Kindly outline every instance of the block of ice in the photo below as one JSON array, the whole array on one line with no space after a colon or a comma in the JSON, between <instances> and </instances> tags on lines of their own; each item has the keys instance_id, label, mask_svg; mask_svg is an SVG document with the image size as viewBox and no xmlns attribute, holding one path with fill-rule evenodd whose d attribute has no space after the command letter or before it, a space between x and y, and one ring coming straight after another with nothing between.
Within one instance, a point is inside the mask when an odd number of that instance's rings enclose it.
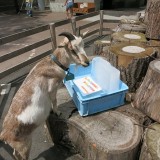
<instances>
[{"instance_id":1,"label":"block of ice","mask_svg":"<svg viewBox=\"0 0 160 160\"><path fill-rule=\"evenodd\" d=\"M105 92L110 93L115 91L119 89L120 72L119 70L114 67L106 60L100 57L95 57L97 58L93 58L92 62L91 75L94 79L100 86Z\"/></svg>"}]
</instances>

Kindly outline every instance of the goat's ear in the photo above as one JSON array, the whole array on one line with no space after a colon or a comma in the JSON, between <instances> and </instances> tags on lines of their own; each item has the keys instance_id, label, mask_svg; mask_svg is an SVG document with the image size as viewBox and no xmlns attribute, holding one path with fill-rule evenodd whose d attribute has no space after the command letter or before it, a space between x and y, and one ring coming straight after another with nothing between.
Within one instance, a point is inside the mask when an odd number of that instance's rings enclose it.
<instances>
[{"instance_id":1,"label":"goat's ear","mask_svg":"<svg viewBox=\"0 0 160 160\"><path fill-rule=\"evenodd\" d=\"M89 31L89 30L85 32L80 36L83 38L84 38Z\"/></svg>"},{"instance_id":2,"label":"goat's ear","mask_svg":"<svg viewBox=\"0 0 160 160\"><path fill-rule=\"evenodd\" d=\"M59 36L63 36L67 37L69 41L75 40L74 34L73 36L71 33L67 32L61 32L63 33L59 34Z\"/></svg>"}]
</instances>

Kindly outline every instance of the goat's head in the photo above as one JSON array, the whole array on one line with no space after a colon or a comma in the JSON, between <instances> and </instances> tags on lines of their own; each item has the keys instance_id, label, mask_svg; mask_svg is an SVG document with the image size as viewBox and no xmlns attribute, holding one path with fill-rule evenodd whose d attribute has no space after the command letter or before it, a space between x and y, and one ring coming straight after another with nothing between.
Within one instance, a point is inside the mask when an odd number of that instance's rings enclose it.
<instances>
[{"instance_id":1,"label":"goat's head","mask_svg":"<svg viewBox=\"0 0 160 160\"><path fill-rule=\"evenodd\" d=\"M77 64L81 64L83 66L88 66L89 64L89 60L84 49L84 43L82 37L78 37L68 32L61 32L63 33L59 34L59 36L65 36L63 44L64 42L65 46L66 44L68 48L71 52L71 54L73 61ZM85 36L85 34L88 32L86 32L82 35Z\"/></svg>"}]
</instances>

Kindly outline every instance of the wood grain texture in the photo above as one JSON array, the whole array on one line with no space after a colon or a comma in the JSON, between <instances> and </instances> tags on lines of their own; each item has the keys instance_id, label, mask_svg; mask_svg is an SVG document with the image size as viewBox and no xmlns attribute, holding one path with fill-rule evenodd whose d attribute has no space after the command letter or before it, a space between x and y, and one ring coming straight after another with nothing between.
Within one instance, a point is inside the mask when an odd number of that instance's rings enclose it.
<instances>
[{"instance_id":1,"label":"wood grain texture","mask_svg":"<svg viewBox=\"0 0 160 160\"><path fill-rule=\"evenodd\" d=\"M142 42L145 43L147 42L145 35L145 34L138 32L120 31L122 32L116 32L111 35L112 43L125 42L132 42L135 43L133 42L137 43L135 42L140 43ZM141 38L137 39L126 38L125 35L134 35L139 37Z\"/></svg>"},{"instance_id":2,"label":"wood grain texture","mask_svg":"<svg viewBox=\"0 0 160 160\"><path fill-rule=\"evenodd\" d=\"M120 72L121 80L126 83L129 87L129 91L131 92L135 92L142 82L144 77L145 76L150 62L154 60L154 58L156 55L153 48L149 47L145 46L147 45L142 44L123 42L124 43L115 44L111 45L107 51L105 51L105 56L108 61L114 66L118 69L120 70ZM125 52L121 49L126 46L136 46L141 47L145 49L145 51L138 53L133 53Z\"/></svg>"},{"instance_id":3,"label":"wood grain texture","mask_svg":"<svg viewBox=\"0 0 160 160\"><path fill-rule=\"evenodd\" d=\"M141 150L141 152L139 160L159 160L160 158L160 148L159 150L160 142L160 124L156 123L155 123L150 126L151 127L153 128L149 128L145 130L144 138L143 140L143 144Z\"/></svg>"},{"instance_id":4,"label":"wood grain texture","mask_svg":"<svg viewBox=\"0 0 160 160\"><path fill-rule=\"evenodd\" d=\"M128 116L116 111L112 111L104 112L90 116L84 118L79 115L65 88L64 88L58 93L58 97L59 109L62 114L58 117L51 114L48 120L48 125L50 128L50 132L52 136L54 143L63 145L68 148L75 152L79 152L83 156L85 160L104 160L102 159L109 160L136 160L139 151L141 136L143 132L143 129L135 124L137 121L129 116Z\"/></svg>"},{"instance_id":5,"label":"wood grain texture","mask_svg":"<svg viewBox=\"0 0 160 160\"><path fill-rule=\"evenodd\" d=\"M160 40L160 22L159 24L160 20L160 0L151 0L150 2L149 0L148 9L147 7L148 15L147 14L148 18L146 30L146 37L150 39L153 39Z\"/></svg>"},{"instance_id":6,"label":"wood grain texture","mask_svg":"<svg viewBox=\"0 0 160 160\"><path fill-rule=\"evenodd\" d=\"M134 101L133 100L133 105L134 107L139 109L140 110L145 114L146 114L151 118L160 123L160 82L160 62L159 60L155 60L150 63L150 64L146 75L143 82L138 90L137 90Z\"/></svg>"}]
</instances>

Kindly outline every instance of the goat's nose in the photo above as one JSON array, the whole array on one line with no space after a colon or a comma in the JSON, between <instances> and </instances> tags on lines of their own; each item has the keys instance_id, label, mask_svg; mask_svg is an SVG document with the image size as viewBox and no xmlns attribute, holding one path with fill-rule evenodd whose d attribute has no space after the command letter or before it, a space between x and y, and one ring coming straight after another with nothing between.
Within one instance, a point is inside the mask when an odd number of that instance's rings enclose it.
<instances>
[{"instance_id":1,"label":"goat's nose","mask_svg":"<svg viewBox=\"0 0 160 160\"><path fill-rule=\"evenodd\" d=\"M86 61L82 62L81 64L85 67L89 66L90 62L89 64L89 61L87 57Z\"/></svg>"},{"instance_id":2,"label":"goat's nose","mask_svg":"<svg viewBox=\"0 0 160 160\"><path fill-rule=\"evenodd\" d=\"M83 54L79 54L79 57L81 65L86 67L87 66L89 65L89 60L87 56Z\"/></svg>"},{"instance_id":3,"label":"goat's nose","mask_svg":"<svg viewBox=\"0 0 160 160\"><path fill-rule=\"evenodd\" d=\"M90 61L86 62L86 63L88 67L90 63L88 62Z\"/></svg>"}]
</instances>

